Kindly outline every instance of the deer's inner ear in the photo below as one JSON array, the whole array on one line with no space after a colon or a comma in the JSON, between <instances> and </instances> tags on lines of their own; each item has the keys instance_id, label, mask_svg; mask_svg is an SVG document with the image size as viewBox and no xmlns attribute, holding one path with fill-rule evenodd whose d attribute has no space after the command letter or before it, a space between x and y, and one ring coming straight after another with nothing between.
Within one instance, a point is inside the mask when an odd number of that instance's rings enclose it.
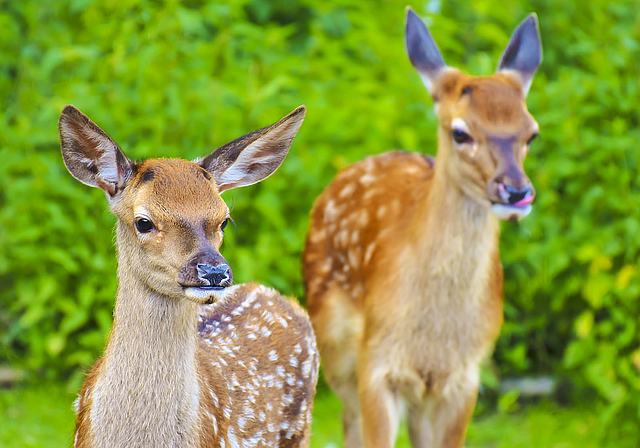
<instances>
[{"instance_id":1,"label":"deer's inner ear","mask_svg":"<svg viewBox=\"0 0 640 448\"><path fill-rule=\"evenodd\" d=\"M300 106L278 122L270 126L245 135L219 148L201 161L200 165L209 171L213 175L220 193L226 190L253 184L262 180L273 174L282 163L288 152L291 144L303 121L306 111L305 106Z\"/></svg>"},{"instance_id":2,"label":"deer's inner ear","mask_svg":"<svg viewBox=\"0 0 640 448\"><path fill-rule=\"evenodd\" d=\"M110 137L83 113L73 106L69 105L62 112L59 122L59 129L61 141L61 149L65 165L71 174L77 179L87 185L103 189L109 199L115 197L117 193L123 189L133 170L133 164Z\"/></svg>"}]
</instances>

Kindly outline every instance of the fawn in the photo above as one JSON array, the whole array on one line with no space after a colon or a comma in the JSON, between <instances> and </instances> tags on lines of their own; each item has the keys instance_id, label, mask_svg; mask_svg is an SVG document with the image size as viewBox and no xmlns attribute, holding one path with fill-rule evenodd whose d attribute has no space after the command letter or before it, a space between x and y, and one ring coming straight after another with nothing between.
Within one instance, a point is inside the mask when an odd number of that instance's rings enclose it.
<instances>
[{"instance_id":1,"label":"fawn","mask_svg":"<svg viewBox=\"0 0 640 448\"><path fill-rule=\"evenodd\" d=\"M479 366L497 338L502 322L502 268L499 255L499 219L516 220L528 215L535 194L522 165L539 127L526 108L525 97L542 55L536 15L529 16L515 31L493 76L471 77L446 65L424 22L408 7L406 26L406 42L409 58L418 71L436 105L439 120L437 160L416 153L392 152L366 159L343 169L315 202L303 256L303 271L309 311L315 329L327 381L344 404L343 422L346 447L393 447L401 412L406 409L411 442L414 447L462 447L478 393Z\"/></svg>"},{"instance_id":2,"label":"fawn","mask_svg":"<svg viewBox=\"0 0 640 448\"><path fill-rule=\"evenodd\" d=\"M308 446L313 398L317 379L319 357L311 324L300 306L271 289L255 284L232 285L232 270L219 252L230 211L219 194L228 189L253 184L271 175L280 166L305 116L305 107L299 107L277 123L234 140L200 160L154 159L133 163L107 134L74 106L64 108L59 123L63 161L72 175L83 183L104 189L112 212L117 216L118 291L115 305L113 326L104 354L89 371L76 403L77 418L74 447L169 447Z\"/></svg>"}]
</instances>

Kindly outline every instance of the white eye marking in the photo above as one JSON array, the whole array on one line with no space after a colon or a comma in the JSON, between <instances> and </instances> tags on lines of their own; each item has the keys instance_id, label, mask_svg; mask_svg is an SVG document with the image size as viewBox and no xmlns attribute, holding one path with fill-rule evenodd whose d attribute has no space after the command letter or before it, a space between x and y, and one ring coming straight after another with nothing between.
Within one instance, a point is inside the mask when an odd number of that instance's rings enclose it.
<instances>
[{"instance_id":1,"label":"white eye marking","mask_svg":"<svg viewBox=\"0 0 640 448\"><path fill-rule=\"evenodd\" d=\"M470 156L474 157L478 149L478 145L471 135L469 128L465 122L465 121L460 118L454 118L452 121L451 128L455 140L459 150L464 151L468 151ZM456 132L462 134L463 140L457 140ZM469 144L471 144L471 148L469 152Z\"/></svg>"},{"instance_id":2,"label":"white eye marking","mask_svg":"<svg viewBox=\"0 0 640 448\"><path fill-rule=\"evenodd\" d=\"M460 118L456 118L452 120L452 122L451 127L452 131L459 130L464 132L468 134L471 134L469 129L466 123Z\"/></svg>"},{"instance_id":3,"label":"white eye marking","mask_svg":"<svg viewBox=\"0 0 640 448\"><path fill-rule=\"evenodd\" d=\"M134 214L136 220L137 219L143 218L151 220L149 211L144 207L139 207L134 210Z\"/></svg>"}]
</instances>

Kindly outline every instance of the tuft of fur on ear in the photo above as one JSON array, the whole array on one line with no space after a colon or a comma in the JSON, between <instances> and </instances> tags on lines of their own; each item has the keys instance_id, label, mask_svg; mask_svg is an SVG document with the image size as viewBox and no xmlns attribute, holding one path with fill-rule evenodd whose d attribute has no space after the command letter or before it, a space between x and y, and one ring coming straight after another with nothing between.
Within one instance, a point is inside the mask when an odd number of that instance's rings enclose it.
<instances>
[{"instance_id":1,"label":"tuft of fur on ear","mask_svg":"<svg viewBox=\"0 0 640 448\"><path fill-rule=\"evenodd\" d=\"M535 13L532 13L520 24L514 32L505 50L498 67L498 71L503 71L514 74L518 77L522 84L524 97L527 94L534 75L542 60L542 49L537 17Z\"/></svg>"},{"instance_id":2,"label":"tuft of fur on ear","mask_svg":"<svg viewBox=\"0 0 640 448\"><path fill-rule=\"evenodd\" d=\"M112 139L84 114L72 105L67 105L62 112L59 121L59 129L61 141L61 147L64 163L71 174L78 180L87 185L103 189L110 200L124 187L132 172L132 163Z\"/></svg>"},{"instance_id":3,"label":"tuft of fur on ear","mask_svg":"<svg viewBox=\"0 0 640 448\"><path fill-rule=\"evenodd\" d=\"M410 60L419 73L429 93L434 97L434 85L436 80L442 73L442 71L448 69L434 40L426 25L409 6L406 9L406 18L405 41L407 52Z\"/></svg>"},{"instance_id":4,"label":"tuft of fur on ear","mask_svg":"<svg viewBox=\"0 0 640 448\"><path fill-rule=\"evenodd\" d=\"M220 193L229 189L250 185L258 182L270 176L282 163L287 154L292 142L304 120L306 110L305 106L300 106L276 123L272 125L245 135L224 145L200 161L195 161L213 175Z\"/></svg>"}]
</instances>

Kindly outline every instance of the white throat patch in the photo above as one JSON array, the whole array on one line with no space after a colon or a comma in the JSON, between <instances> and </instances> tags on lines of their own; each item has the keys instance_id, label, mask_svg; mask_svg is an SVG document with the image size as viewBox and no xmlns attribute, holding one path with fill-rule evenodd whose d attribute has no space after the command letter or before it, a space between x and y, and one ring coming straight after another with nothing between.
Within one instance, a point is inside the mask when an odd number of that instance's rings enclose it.
<instances>
[{"instance_id":1,"label":"white throat patch","mask_svg":"<svg viewBox=\"0 0 640 448\"><path fill-rule=\"evenodd\" d=\"M527 216L532 210L532 206L528 205L520 207L511 206L502 204L493 204L492 209L493 213L501 220L519 220Z\"/></svg>"},{"instance_id":2,"label":"white throat patch","mask_svg":"<svg viewBox=\"0 0 640 448\"><path fill-rule=\"evenodd\" d=\"M189 287L185 289L185 294L187 298L194 301L198 303L203 303L212 301L216 302L225 299L229 294L231 288L218 289L214 289L195 287Z\"/></svg>"}]
</instances>

